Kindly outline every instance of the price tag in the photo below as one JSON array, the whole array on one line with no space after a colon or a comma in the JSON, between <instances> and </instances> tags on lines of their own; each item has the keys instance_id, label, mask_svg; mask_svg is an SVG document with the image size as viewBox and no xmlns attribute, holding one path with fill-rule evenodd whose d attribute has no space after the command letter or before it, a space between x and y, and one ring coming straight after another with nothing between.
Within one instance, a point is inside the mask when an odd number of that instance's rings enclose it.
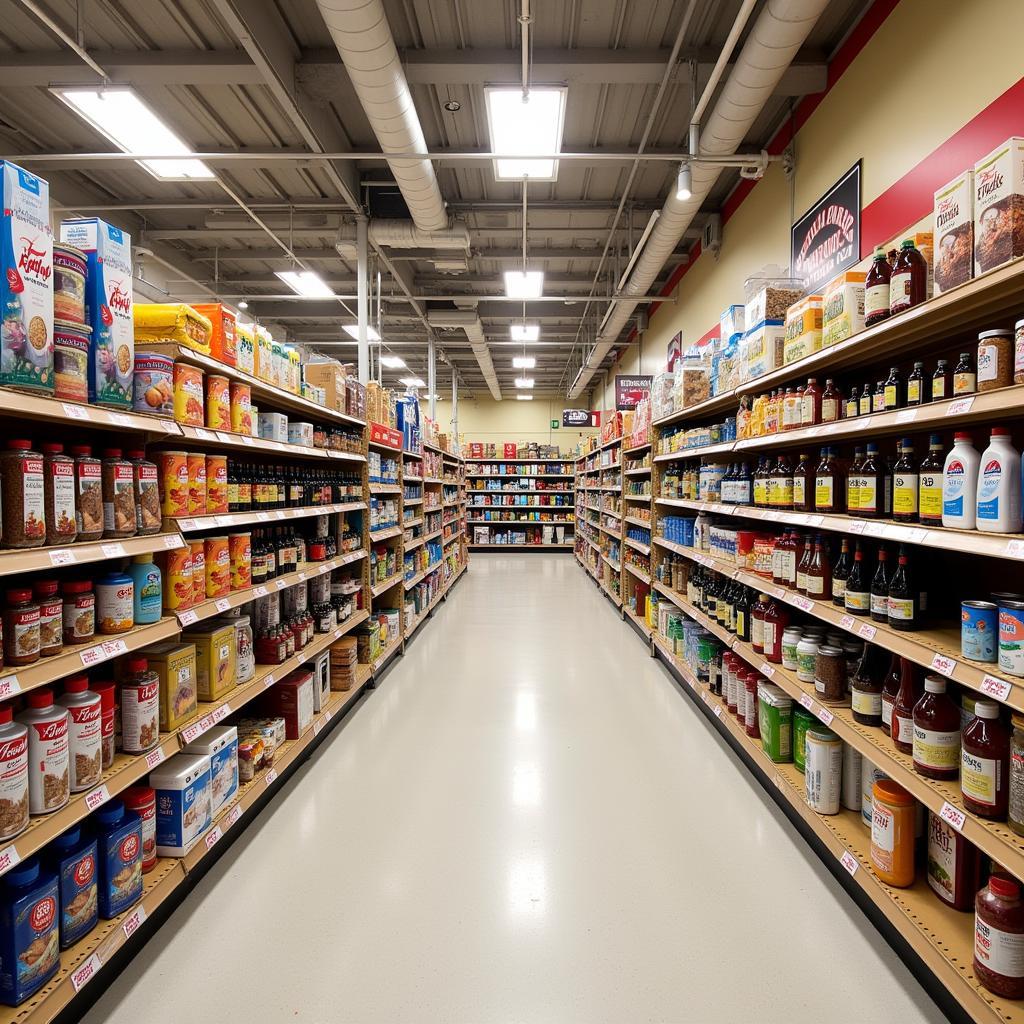
<instances>
[{"instance_id":1,"label":"price tag","mask_svg":"<svg viewBox=\"0 0 1024 1024\"><path fill-rule=\"evenodd\" d=\"M812 710L813 706L813 699L806 693L801 693L799 699L799 703L808 710Z\"/></svg>"},{"instance_id":2,"label":"price tag","mask_svg":"<svg viewBox=\"0 0 1024 1024\"><path fill-rule=\"evenodd\" d=\"M234 438L226 432L220 431L216 431L217 439L223 443L230 444L234 442Z\"/></svg>"},{"instance_id":3,"label":"price tag","mask_svg":"<svg viewBox=\"0 0 1024 1024\"><path fill-rule=\"evenodd\" d=\"M172 420L162 418L158 418L153 421L166 433L179 433L177 426Z\"/></svg>"},{"instance_id":4,"label":"price tag","mask_svg":"<svg viewBox=\"0 0 1024 1024\"><path fill-rule=\"evenodd\" d=\"M211 717L214 724L218 723L230 714L232 710L227 702L213 711Z\"/></svg>"},{"instance_id":5,"label":"price tag","mask_svg":"<svg viewBox=\"0 0 1024 1024\"><path fill-rule=\"evenodd\" d=\"M62 403L63 410L68 417L76 419L85 420L91 419L89 412L83 407L69 403Z\"/></svg>"},{"instance_id":6,"label":"price tag","mask_svg":"<svg viewBox=\"0 0 1024 1024\"><path fill-rule=\"evenodd\" d=\"M242 813L242 809L241 805L236 803L235 805L225 818L224 823L224 828L225 830L233 826L239 819Z\"/></svg>"},{"instance_id":7,"label":"price tag","mask_svg":"<svg viewBox=\"0 0 1024 1024\"><path fill-rule=\"evenodd\" d=\"M189 744L201 734L204 730L203 719L193 723L182 730L181 736L185 745Z\"/></svg>"},{"instance_id":8,"label":"price tag","mask_svg":"<svg viewBox=\"0 0 1024 1024\"><path fill-rule=\"evenodd\" d=\"M103 651L98 647L91 647L80 652L80 659L84 667L90 667L104 660Z\"/></svg>"},{"instance_id":9,"label":"price tag","mask_svg":"<svg viewBox=\"0 0 1024 1024\"><path fill-rule=\"evenodd\" d=\"M128 416L122 413L110 412L109 417L110 421L115 424L124 427L130 428L134 426L132 419Z\"/></svg>"},{"instance_id":10,"label":"price tag","mask_svg":"<svg viewBox=\"0 0 1024 1024\"><path fill-rule=\"evenodd\" d=\"M945 801L940 811L939 817L953 827L957 832L961 832L966 822L966 814Z\"/></svg>"},{"instance_id":11,"label":"price tag","mask_svg":"<svg viewBox=\"0 0 1024 1024\"><path fill-rule=\"evenodd\" d=\"M216 436L214 432L201 428L195 427L194 432L195 438L210 441L215 440Z\"/></svg>"},{"instance_id":12,"label":"price tag","mask_svg":"<svg viewBox=\"0 0 1024 1024\"><path fill-rule=\"evenodd\" d=\"M234 521L234 517L231 515L220 515L215 517L216 525L222 527L227 527L233 525Z\"/></svg>"},{"instance_id":13,"label":"price tag","mask_svg":"<svg viewBox=\"0 0 1024 1024\"><path fill-rule=\"evenodd\" d=\"M15 695L21 691L20 683L16 674L0 678L0 699L5 699Z\"/></svg>"},{"instance_id":14,"label":"price tag","mask_svg":"<svg viewBox=\"0 0 1024 1024\"><path fill-rule=\"evenodd\" d=\"M0 874L4 873L16 865L21 861L21 857L15 845L11 844L0 853Z\"/></svg>"},{"instance_id":15,"label":"price tag","mask_svg":"<svg viewBox=\"0 0 1024 1024\"><path fill-rule=\"evenodd\" d=\"M178 525L183 532L189 532L198 529L196 519L187 518L185 519L178 519Z\"/></svg>"},{"instance_id":16,"label":"price tag","mask_svg":"<svg viewBox=\"0 0 1024 1024\"><path fill-rule=\"evenodd\" d=\"M955 669L957 664L956 660L935 652L930 666L936 671L947 676L951 676Z\"/></svg>"},{"instance_id":17,"label":"price tag","mask_svg":"<svg viewBox=\"0 0 1024 1024\"><path fill-rule=\"evenodd\" d=\"M849 524L848 529L850 533L857 534L863 534L863 533L867 524L864 520L854 520Z\"/></svg>"},{"instance_id":18,"label":"price tag","mask_svg":"<svg viewBox=\"0 0 1024 1024\"><path fill-rule=\"evenodd\" d=\"M866 623L862 623L857 630L857 635L869 641L873 639L876 633L876 627Z\"/></svg>"},{"instance_id":19,"label":"price tag","mask_svg":"<svg viewBox=\"0 0 1024 1024\"><path fill-rule=\"evenodd\" d=\"M231 607L231 602L229 598L221 598L216 600L215 605L219 612L223 612L228 611Z\"/></svg>"},{"instance_id":20,"label":"price tag","mask_svg":"<svg viewBox=\"0 0 1024 1024\"><path fill-rule=\"evenodd\" d=\"M824 517L821 515L805 515L805 521L806 525L813 527L819 526L822 522Z\"/></svg>"},{"instance_id":21,"label":"price tag","mask_svg":"<svg viewBox=\"0 0 1024 1024\"><path fill-rule=\"evenodd\" d=\"M146 920L147 916L144 906L139 905L124 921L122 927L126 938L130 938Z\"/></svg>"},{"instance_id":22,"label":"price tag","mask_svg":"<svg viewBox=\"0 0 1024 1024\"><path fill-rule=\"evenodd\" d=\"M116 657L127 653L127 643L122 639L104 641L101 645L104 654L106 658Z\"/></svg>"},{"instance_id":23,"label":"price tag","mask_svg":"<svg viewBox=\"0 0 1024 1024\"><path fill-rule=\"evenodd\" d=\"M786 595L786 591L780 587L771 587L767 588L772 595L773 596L778 599L784 599Z\"/></svg>"},{"instance_id":24,"label":"price tag","mask_svg":"<svg viewBox=\"0 0 1024 1024\"><path fill-rule=\"evenodd\" d=\"M840 624L842 628L849 630L853 628L856 620L852 616L844 614L840 619Z\"/></svg>"},{"instance_id":25,"label":"price tag","mask_svg":"<svg viewBox=\"0 0 1024 1024\"><path fill-rule=\"evenodd\" d=\"M89 792L85 798L85 804L88 810L92 811L106 802L110 799L110 794L105 784L103 784Z\"/></svg>"},{"instance_id":26,"label":"price tag","mask_svg":"<svg viewBox=\"0 0 1024 1024\"><path fill-rule=\"evenodd\" d=\"M273 685L275 681L275 677L273 673L268 673L264 680L264 688L268 688Z\"/></svg>"},{"instance_id":27,"label":"price tag","mask_svg":"<svg viewBox=\"0 0 1024 1024\"><path fill-rule=\"evenodd\" d=\"M814 601L800 595L793 596L792 603L805 612L810 612L814 606Z\"/></svg>"},{"instance_id":28,"label":"price tag","mask_svg":"<svg viewBox=\"0 0 1024 1024\"><path fill-rule=\"evenodd\" d=\"M980 691L1001 701L1005 701L1009 695L1012 688L1010 683L997 677L986 674L979 688Z\"/></svg>"},{"instance_id":29,"label":"price tag","mask_svg":"<svg viewBox=\"0 0 1024 1024\"><path fill-rule=\"evenodd\" d=\"M317 736L322 730L324 723L322 719L318 719L314 724L314 735Z\"/></svg>"},{"instance_id":30,"label":"price tag","mask_svg":"<svg viewBox=\"0 0 1024 1024\"><path fill-rule=\"evenodd\" d=\"M248 435L242 435L241 440L244 445L250 446L254 446L255 443L253 437Z\"/></svg>"},{"instance_id":31,"label":"price tag","mask_svg":"<svg viewBox=\"0 0 1024 1024\"><path fill-rule=\"evenodd\" d=\"M856 858L851 852L847 850L840 856L840 862L851 876L855 875L859 867L859 863Z\"/></svg>"},{"instance_id":32,"label":"price tag","mask_svg":"<svg viewBox=\"0 0 1024 1024\"><path fill-rule=\"evenodd\" d=\"M184 542L180 536L176 534L169 534L163 537L163 543L165 550L177 549L177 548L182 547Z\"/></svg>"},{"instance_id":33,"label":"price tag","mask_svg":"<svg viewBox=\"0 0 1024 1024\"><path fill-rule=\"evenodd\" d=\"M268 595L268 591L266 586L262 585L255 587L253 591L254 597L264 597Z\"/></svg>"},{"instance_id":34,"label":"price tag","mask_svg":"<svg viewBox=\"0 0 1024 1024\"><path fill-rule=\"evenodd\" d=\"M106 543L101 545L103 554L107 558L112 558L125 557L127 553L122 543Z\"/></svg>"},{"instance_id":35,"label":"price tag","mask_svg":"<svg viewBox=\"0 0 1024 1024\"><path fill-rule=\"evenodd\" d=\"M95 975L101 968L102 964L97 954L93 953L83 964L70 975L70 979L73 987L76 993L80 991Z\"/></svg>"},{"instance_id":36,"label":"price tag","mask_svg":"<svg viewBox=\"0 0 1024 1024\"><path fill-rule=\"evenodd\" d=\"M219 825L216 826L207 833L205 837L205 843L207 850L212 849L222 837L223 833Z\"/></svg>"},{"instance_id":37,"label":"price tag","mask_svg":"<svg viewBox=\"0 0 1024 1024\"><path fill-rule=\"evenodd\" d=\"M722 712L721 705L716 704L713 710L716 717L720 718Z\"/></svg>"},{"instance_id":38,"label":"price tag","mask_svg":"<svg viewBox=\"0 0 1024 1024\"><path fill-rule=\"evenodd\" d=\"M265 785L269 788L276 780L278 777L277 769L271 768L265 773Z\"/></svg>"},{"instance_id":39,"label":"price tag","mask_svg":"<svg viewBox=\"0 0 1024 1024\"><path fill-rule=\"evenodd\" d=\"M1024 540L1015 539L1008 542L1005 549L1005 554L1010 557L1017 558L1024 558Z\"/></svg>"},{"instance_id":40,"label":"price tag","mask_svg":"<svg viewBox=\"0 0 1024 1024\"><path fill-rule=\"evenodd\" d=\"M947 407L945 415L949 416L966 414L973 407L974 396L970 396L952 401Z\"/></svg>"},{"instance_id":41,"label":"price tag","mask_svg":"<svg viewBox=\"0 0 1024 1024\"><path fill-rule=\"evenodd\" d=\"M305 572L301 571L298 574L298 580L300 583L305 581L307 577Z\"/></svg>"},{"instance_id":42,"label":"price tag","mask_svg":"<svg viewBox=\"0 0 1024 1024\"><path fill-rule=\"evenodd\" d=\"M775 672L775 668L767 662L762 662L759 667L759 671L768 678L773 678Z\"/></svg>"},{"instance_id":43,"label":"price tag","mask_svg":"<svg viewBox=\"0 0 1024 1024\"><path fill-rule=\"evenodd\" d=\"M60 566L74 563L78 560L76 553L68 549L57 549L49 552L49 558L52 566Z\"/></svg>"},{"instance_id":44,"label":"price tag","mask_svg":"<svg viewBox=\"0 0 1024 1024\"><path fill-rule=\"evenodd\" d=\"M918 410L914 408L912 409L905 409L898 412L896 418L896 422L899 423L913 422L916 418Z\"/></svg>"},{"instance_id":45,"label":"price tag","mask_svg":"<svg viewBox=\"0 0 1024 1024\"><path fill-rule=\"evenodd\" d=\"M147 768L151 770L155 768L165 760L166 756L165 752L162 747L158 747L146 755L146 760Z\"/></svg>"},{"instance_id":46,"label":"price tag","mask_svg":"<svg viewBox=\"0 0 1024 1024\"><path fill-rule=\"evenodd\" d=\"M878 522L870 522L865 525L864 533L869 536L878 537L884 536L885 532L885 525Z\"/></svg>"},{"instance_id":47,"label":"price tag","mask_svg":"<svg viewBox=\"0 0 1024 1024\"><path fill-rule=\"evenodd\" d=\"M178 614L180 623L184 626L188 626L198 621L198 614L193 610L186 610Z\"/></svg>"},{"instance_id":48,"label":"price tag","mask_svg":"<svg viewBox=\"0 0 1024 1024\"><path fill-rule=\"evenodd\" d=\"M270 519L269 513L265 512L257 512L256 515L257 520L261 522L266 522Z\"/></svg>"},{"instance_id":49,"label":"price tag","mask_svg":"<svg viewBox=\"0 0 1024 1024\"><path fill-rule=\"evenodd\" d=\"M817 716L824 724L829 725L832 723L834 715L823 707L819 707L817 711Z\"/></svg>"},{"instance_id":50,"label":"price tag","mask_svg":"<svg viewBox=\"0 0 1024 1024\"><path fill-rule=\"evenodd\" d=\"M283 510L275 510L274 515L278 520L283 520L287 517Z\"/></svg>"}]
</instances>

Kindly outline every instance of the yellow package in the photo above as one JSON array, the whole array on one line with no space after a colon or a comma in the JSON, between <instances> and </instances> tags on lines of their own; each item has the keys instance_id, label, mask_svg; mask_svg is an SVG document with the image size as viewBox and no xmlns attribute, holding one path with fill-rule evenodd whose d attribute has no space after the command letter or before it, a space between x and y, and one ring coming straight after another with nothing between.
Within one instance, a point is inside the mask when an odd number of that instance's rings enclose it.
<instances>
[{"instance_id":1,"label":"yellow package","mask_svg":"<svg viewBox=\"0 0 1024 1024\"><path fill-rule=\"evenodd\" d=\"M268 383L273 383L273 342L270 333L263 327L256 325L255 330L255 363L254 372L255 376Z\"/></svg>"},{"instance_id":2,"label":"yellow package","mask_svg":"<svg viewBox=\"0 0 1024 1024\"><path fill-rule=\"evenodd\" d=\"M196 661L197 694L200 701L214 701L235 685L236 639L235 627L229 623L183 633L183 639L195 645Z\"/></svg>"},{"instance_id":3,"label":"yellow package","mask_svg":"<svg viewBox=\"0 0 1024 1024\"><path fill-rule=\"evenodd\" d=\"M253 331L253 325L245 325L237 324L236 329L236 369L255 376L255 337Z\"/></svg>"},{"instance_id":4,"label":"yellow package","mask_svg":"<svg viewBox=\"0 0 1024 1024\"><path fill-rule=\"evenodd\" d=\"M185 303L136 303L133 309L135 341L153 343L175 343L206 355L210 355L210 344L213 327L211 321Z\"/></svg>"},{"instance_id":5,"label":"yellow package","mask_svg":"<svg viewBox=\"0 0 1024 1024\"><path fill-rule=\"evenodd\" d=\"M823 297L819 295L811 295L800 300L789 308L786 315L786 330L784 346L784 364L788 364L820 350L822 346L822 331Z\"/></svg>"},{"instance_id":6,"label":"yellow package","mask_svg":"<svg viewBox=\"0 0 1024 1024\"><path fill-rule=\"evenodd\" d=\"M863 272L847 271L834 278L825 289L822 325L823 329L822 346L827 347L843 341L864 329L865 279L867 275Z\"/></svg>"},{"instance_id":7,"label":"yellow package","mask_svg":"<svg viewBox=\"0 0 1024 1024\"><path fill-rule=\"evenodd\" d=\"M196 646L191 643L167 642L150 647L146 651L149 667L158 673L160 681L159 697L160 727L162 732L175 730L197 712L197 683Z\"/></svg>"}]
</instances>

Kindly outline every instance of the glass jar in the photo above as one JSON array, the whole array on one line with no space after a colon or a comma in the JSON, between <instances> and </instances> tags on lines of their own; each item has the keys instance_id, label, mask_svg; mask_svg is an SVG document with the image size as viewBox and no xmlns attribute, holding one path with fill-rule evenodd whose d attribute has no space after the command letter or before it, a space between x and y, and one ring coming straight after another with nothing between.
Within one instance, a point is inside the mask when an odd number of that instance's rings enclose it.
<instances>
[{"instance_id":1,"label":"glass jar","mask_svg":"<svg viewBox=\"0 0 1024 1024\"><path fill-rule=\"evenodd\" d=\"M791 671L797 670L798 664L798 650L801 634L799 627L789 627L784 630L782 638L782 666Z\"/></svg>"},{"instance_id":2,"label":"glass jar","mask_svg":"<svg viewBox=\"0 0 1024 1024\"><path fill-rule=\"evenodd\" d=\"M76 539L77 531L75 512L75 460L63 453L63 445L58 443L49 443L41 445L44 461L44 505L46 524L46 544L53 545L73 543Z\"/></svg>"},{"instance_id":3,"label":"glass jar","mask_svg":"<svg viewBox=\"0 0 1024 1024\"><path fill-rule=\"evenodd\" d=\"M942 677L930 675L925 678L924 694L914 707L913 718L913 744L912 751L914 770L925 777L940 780L955 780L959 773L961 757L961 722L960 711L946 692L946 681Z\"/></svg>"},{"instance_id":4,"label":"glass jar","mask_svg":"<svg viewBox=\"0 0 1024 1024\"><path fill-rule=\"evenodd\" d=\"M103 536L109 539L133 537L137 531L137 517L135 501L135 475L132 463L122 457L122 449L110 448L103 451L102 470L102 484L104 531Z\"/></svg>"},{"instance_id":5,"label":"glass jar","mask_svg":"<svg viewBox=\"0 0 1024 1024\"><path fill-rule=\"evenodd\" d=\"M100 460L92 456L92 449L88 446L75 446L70 448L70 453L75 457L75 511L78 542L96 541L103 536L102 465Z\"/></svg>"},{"instance_id":6,"label":"glass jar","mask_svg":"<svg viewBox=\"0 0 1024 1024\"><path fill-rule=\"evenodd\" d=\"M246 615L240 615L234 620L236 649L236 682L240 684L250 681L255 675L255 652L250 617Z\"/></svg>"},{"instance_id":7,"label":"glass jar","mask_svg":"<svg viewBox=\"0 0 1024 1024\"><path fill-rule=\"evenodd\" d=\"M95 635L95 599L92 582L88 580L82 581L67 581L62 585L63 608L62 620L64 644L81 644L91 642Z\"/></svg>"},{"instance_id":8,"label":"glass jar","mask_svg":"<svg viewBox=\"0 0 1024 1024\"><path fill-rule=\"evenodd\" d=\"M975 944L973 967L975 975L982 986L997 995L1012 999L1024 998L1024 905L1021 901L1020 884L1015 880L994 873L985 888L978 892L975 903Z\"/></svg>"},{"instance_id":9,"label":"glass jar","mask_svg":"<svg viewBox=\"0 0 1024 1024\"><path fill-rule=\"evenodd\" d=\"M63 651L62 601L57 580L42 579L33 582L33 596L39 605L40 613L39 625L40 635L40 655L46 657L58 655Z\"/></svg>"},{"instance_id":10,"label":"glass jar","mask_svg":"<svg viewBox=\"0 0 1024 1024\"><path fill-rule=\"evenodd\" d=\"M4 663L8 666L23 666L32 664L40 660L40 606L33 601L31 588L17 588L6 591L6 605L3 618Z\"/></svg>"},{"instance_id":11,"label":"glass jar","mask_svg":"<svg viewBox=\"0 0 1024 1024\"><path fill-rule=\"evenodd\" d=\"M803 635L797 646L797 676L800 681L806 683L815 683L815 675L816 659L820 643L816 638Z\"/></svg>"},{"instance_id":12,"label":"glass jar","mask_svg":"<svg viewBox=\"0 0 1024 1024\"><path fill-rule=\"evenodd\" d=\"M838 704L845 702L847 690L847 671L844 653L841 648L828 645L820 645L815 656L815 688L818 699L824 703Z\"/></svg>"},{"instance_id":13,"label":"glass jar","mask_svg":"<svg viewBox=\"0 0 1024 1024\"><path fill-rule=\"evenodd\" d=\"M33 451L29 440L10 440L0 456L0 498L2 502L2 537L4 546L11 548L32 548L42 546L46 539L44 468L43 455Z\"/></svg>"},{"instance_id":14,"label":"glass jar","mask_svg":"<svg viewBox=\"0 0 1024 1024\"><path fill-rule=\"evenodd\" d=\"M999 704L989 700L976 700L974 708L974 717L962 732L960 777L964 808L980 817L1001 820L1007 816L1009 796L1010 733L1001 722Z\"/></svg>"}]
</instances>

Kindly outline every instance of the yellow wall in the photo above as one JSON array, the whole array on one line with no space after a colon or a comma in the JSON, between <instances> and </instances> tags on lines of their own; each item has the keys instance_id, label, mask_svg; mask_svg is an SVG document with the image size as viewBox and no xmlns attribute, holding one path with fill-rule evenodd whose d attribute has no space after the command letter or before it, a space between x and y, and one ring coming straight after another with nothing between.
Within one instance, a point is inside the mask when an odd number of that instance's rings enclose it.
<instances>
[{"instance_id":1,"label":"yellow wall","mask_svg":"<svg viewBox=\"0 0 1024 1024\"><path fill-rule=\"evenodd\" d=\"M769 262L788 267L790 224L857 160L862 159L862 203L866 206L1022 77L1020 41L1024 36L1024 3L1018 0L902 0L800 130L795 144L796 172L792 182L787 182L779 165L773 165L723 228L720 257L702 254L675 289L676 304L663 304L652 317L640 369L634 343L612 373L656 373L664 369L667 344L681 330L684 347L710 331L727 305L744 302L743 281ZM602 391L600 378L595 376L595 408L611 408L613 375L609 375L609 387Z\"/></svg>"},{"instance_id":2,"label":"yellow wall","mask_svg":"<svg viewBox=\"0 0 1024 1024\"><path fill-rule=\"evenodd\" d=\"M564 398L548 399L538 398L530 402L505 399L499 403L489 399L460 399L458 404L459 432L465 442L501 443L508 442L534 442L559 446L564 453L572 450L580 440L596 432L559 427L556 431L550 428L550 420L561 422L563 408L586 408L586 402L568 402ZM443 430L448 430L451 418L451 402L437 402L437 420Z\"/></svg>"}]
</instances>

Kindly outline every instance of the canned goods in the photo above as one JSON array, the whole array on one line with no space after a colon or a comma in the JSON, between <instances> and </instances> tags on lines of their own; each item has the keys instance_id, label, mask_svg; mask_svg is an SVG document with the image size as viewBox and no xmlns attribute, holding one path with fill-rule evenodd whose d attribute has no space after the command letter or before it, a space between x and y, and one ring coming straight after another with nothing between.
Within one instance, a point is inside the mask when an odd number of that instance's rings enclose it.
<instances>
[{"instance_id":1,"label":"canned goods","mask_svg":"<svg viewBox=\"0 0 1024 1024\"><path fill-rule=\"evenodd\" d=\"M207 537L204 542L205 588L205 598L227 597L231 591L230 559L228 538L225 536Z\"/></svg>"},{"instance_id":2,"label":"canned goods","mask_svg":"<svg viewBox=\"0 0 1024 1024\"><path fill-rule=\"evenodd\" d=\"M170 518L185 517L188 513L188 471L187 456L184 451L162 451L157 454L159 469L159 481L161 501L161 509L164 516Z\"/></svg>"},{"instance_id":3,"label":"canned goods","mask_svg":"<svg viewBox=\"0 0 1024 1024\"><path fill-rule=\"evenodd\" d=\"M156 849L156 812L155 789L144 785L138 785L127 788L120 796L126 808L135 812L142 821L142 872L147 873L155 866L157 858Z\"/></svg>"},{"instance_id":4,"label":"canned goods","mask_svg":"<svg viewBox=\"0 0 1024 1024\"><path fill-rule=\"evenodd\" d=\"M843 759L842 742L836 734L823 726L813 725L807 729L805 740L805 792L808 805L819 814L838 814L840 807L842 763Z\"/></svg>"},{"instance_id":5,"label":"canned goods","mask_svg":"<svg viewBox=\"0 0 1024 1024\"><path fill-rule=\"evenodd\" d=\"M182 362L175 362L173 369L173 384L174 418L177 423L199 427L204 426L203 371Z\"/></svg>"},{"instance_id":6,"label":"canned goods","mask_svg":"<svg viewBox=\"0 0 1024 1024\"><path fill-rule=\"evenodd\" d=\"M156 353L135 353L134 365L133 408L138 412L169 416L174 414L174 391L173 376L174 366L172 358Z\"/></svg>"},{"instance_id":7,"label":"canned goods","mask_svg":"<svg viewBox=\"0 0 1024 1024\"><path fill-rule=\"evenodd\" d=\"M969 600L961 603L961 652L963 657L971 660L985 662L997 662L997 632L998 620L997 607L993 602Z\"/></svg>"},{"instance_id":8,"label":"canned goods","mask_svg":"<svg viewBox=\"0 0 1024 1024\"><path fill-rule=\"evenodd\" d=\"M70 400L84 403L88 401L88 366L91 328L87 325L56 320L54 324L54 347L55 397L60 400Z\"/></svg>"},{"instance_id":9,"label":"canned goods","mask_svg":"<svg viewBox=\"0 0 1024 1024\"><path fill-rule=\"evenodd\" d=\"M194 605L193 573L191 549L188 543L182 547L167 551L165 556L163 596L164 606L169 611L185 610Z\"/></svg>"},{"instance_id":10,"label":"canned goods","mask_svg":"<svg viewBox=\"0 0 1024 1024\"><path fill-rule=\"evenodd\" d=\"M228 378L219 375L209 374L206 381L206 426L212 429L231 430L230 393Z\"/></svg>"},{"instance_id":11,"label":"canned goods","mask_svg":"<svg viewBox=\"0 0 1024 1024\"><path fill-rule=\"evenodd\" d=\"M203 539L188 541L192 571L192 600L190 606L206 600L205 550L205 545Z\"/></svg>"},{"instance_id":12,"label":"canned goods","mask_svg":"<svg viewBox=\"0 0 1024 1024\"><path fill-rule=\"evenodd\" d=\"M843 807L849 810L860 812L862 808L862 784L863 758L860 752L850 744L843 742L843 749L841 791L841 802Z\"/></svg>"},{"instance_id":13,"label":"canned goods","mask_svg":"<svg viewBox=\"0 0 1024 1024\"><path fill-rule=\"evenodd\" d=\"M251 533L238 533L229 535L230 575L232 592L246 589L252 585L251 564Z\"/></svg>"},{"instance_id":14,"label":"canned goods","mask_svg":"<svg viewBox=\"0 0 1024 1024\"><path fill-rule=\"evenodd\" d=\"M801 706L793 706L793 761L796 768L801 772L805 772L805 743L807 730L814 725L815 719L808 711Z\"/></svg>"},{"instance_id":15,"label":"canned goods","mask_svg":"<svg viewBox=\"0 0 1024 1024\"><path fill-rule=\"evenodd\" d=\"M998 665L1001 670L1017 677L1024 676L1024 601L1007 600L1000 602L998 609Z\"/></svg>"},{"instance_id":16,"label":"canned goods","mask_svg":"<svg viewBox=\"0 0 1024 1024\"><path fill-rule=\"evenodd\" d=\"M134 582L131 576L121 573L111 573L100 578L95 585L96 611L96 623L97 631L104 634L113 634L126 632L134 627Z\"/></svg>"},{"instance_id":17,"label":"canned goods","mask_svg":"<svg viewBox=\"0 0 1024 1024\"><path fill-rule=\"evenodd\" d=\"M66 244L54 242L52 249L54 298L53 303L53 314L55 319L81 325L85 324L85 302L87 263L85 255L81 250Z\"/></svg>"},{"instance_id":18,"label":"canned goods","mask_svg":"<svg viewBox=\"0 0 1024 1024\"><path fill-rule=\"evenodd\" d=\"M206 455L206 514L220 514L229 512L227 457L223 455Z\"/></svg>"},{"instance_id":19,"label":"canned goods","mask_svg":"<svg viewBox=\"0 0 1024 1024\"><path fill-rule=\"evenodd\" d=\"M253 421L251 399L251 389L248 384L231 382L229 391L230 395L230 405L231 431L245 435L252 435L252 427Z\"/></svg>"},{"instance_id":20,"label":"canned goods","mask_svg":"<svg viewBox=\"0 0 1024 1024\"><path fill-rule=\"evenodd\" d=\"M206 515L207 486L206 473L206 456L202 453L190 453L186 454L188 493L187 507L189 516Z\"/></svg>"}]
</instances>

